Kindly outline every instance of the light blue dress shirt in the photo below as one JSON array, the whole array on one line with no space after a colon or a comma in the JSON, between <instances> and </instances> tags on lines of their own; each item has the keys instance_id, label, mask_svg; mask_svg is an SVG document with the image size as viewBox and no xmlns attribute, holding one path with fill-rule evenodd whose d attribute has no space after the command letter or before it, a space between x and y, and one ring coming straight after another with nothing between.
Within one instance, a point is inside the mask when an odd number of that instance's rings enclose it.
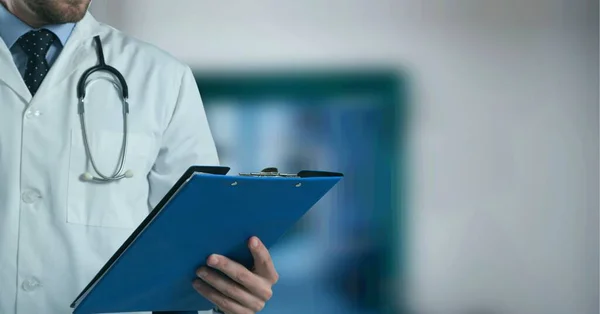
<instances>
[{"instance_id":1,"label":"light blue dress shirt","mask_svg":"<svg viewBox=\"0 0 600 314\"><path fill-rule=\"evenodd\" d=\"M25 53L17 43L17 40L23 35L32 30L36 30L23 22L11 13L2 5L0 5L0 37L8 47L19 72L23 76L25 72L28 58ZM75 23L64 23L66 24L49 25L42 27L51 31L60 39L56 41L50 47L46 56L49 65L51 66L59 55L75 27Z\"/></svg>"}]
</instances>

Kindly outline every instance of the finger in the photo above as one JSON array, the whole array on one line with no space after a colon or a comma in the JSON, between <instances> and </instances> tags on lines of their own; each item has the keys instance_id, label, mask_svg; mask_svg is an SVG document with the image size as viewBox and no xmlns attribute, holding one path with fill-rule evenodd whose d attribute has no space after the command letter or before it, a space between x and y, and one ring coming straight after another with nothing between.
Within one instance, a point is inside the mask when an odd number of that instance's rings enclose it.
<instances>
[{"instance_id":1,"label":"finger","mask_svg":"<svg viewBox=\"0 0 600 314\"><path fill-rule=\"evenodd\" d=\"M214 254L209 257L207 262L209 266L220 271L227 276L248 290L249 292L263 300L268 300L272 296L271 285L262 278L252 272L242 265L223 256Z\"/></svg>"},{"instance_id":2,"label":"finger","mask_svg":"<svg viewBox=\"0 0 600 314\"><path fill-rule=\"evenodd\" d=\"M254 259L254 272L261 277L264 278L272 284L274 284L278 281L279 277L274 266L271 256L269 252L262 242L256 237L252 237L249 242L249 247Z\"/></svg>"},{"instance_id":3,"label":"finger","mask_svg":"<svg viewBox=\"0 0 600 314\"><path fill-rule=\"evenodd\" d=\"M224 295L234 300L245 307L251 309L255 312L261 312L265 305L265 300L262 300L258 297L253 295L239 284L232 280L216 272L205 267L202 267L198 272L199 277L205 282Z\"/></svg>"},{"instance_id":4,"label":"finger","mask_svg":"<svg viewBox=\"0 0 600 314\"><path fill-rule=\"evenodd\" d=\"M211 302L220 308L224 312L230 314L254 314L251 309L245 307L238 303L232 299L224 295L206 283L199 279L194 281L193 286L195 290Z\"/></svg>"}]
</instances>

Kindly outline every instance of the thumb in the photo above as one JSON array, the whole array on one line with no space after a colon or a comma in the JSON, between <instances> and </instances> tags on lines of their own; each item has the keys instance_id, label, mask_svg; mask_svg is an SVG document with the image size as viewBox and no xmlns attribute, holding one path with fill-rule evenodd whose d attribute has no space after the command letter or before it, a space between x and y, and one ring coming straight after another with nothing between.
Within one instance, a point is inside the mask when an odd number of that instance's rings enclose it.
<instances>
[{"instance_id":1,"label":"thumb","mask_svg":"<svg viewBox=\"0 0 600 314\"><path fill-rule=\"evenodd\" d=\"M275 269L271 256L269 252L262 242L256 237L252 237L249 242L249 247L254 259L254 265L253 272L259 276L267 280L274 285L278 280L278 275Z\"/></svg>"}]
</instances>

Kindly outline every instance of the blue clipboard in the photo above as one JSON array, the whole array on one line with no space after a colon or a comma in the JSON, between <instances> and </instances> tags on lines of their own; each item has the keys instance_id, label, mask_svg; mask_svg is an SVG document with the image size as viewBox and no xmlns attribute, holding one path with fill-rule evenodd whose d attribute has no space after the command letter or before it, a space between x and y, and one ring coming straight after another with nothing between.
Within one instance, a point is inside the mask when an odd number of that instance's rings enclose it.
<instances>
[{"instance_id":1,"label":"blue clipboard","mask_svg":"<svg viewBox=\"0 0 600 314\"><path fill-rule=\"evenodd\" d=\"M201 311L213 309L214 305L195 291L192 285L197 269L204 264L209 255L214 253L226 256L250 268L254 262L246 243L251 236L258 236L268 249L342 179L343 174L334 172L304 171L292 175L280 174L273 167L258 173L227 175L231 168L195 166L189 168L159 203L89 283L71 305L75 314L156 311Z\"/></svg>"}]
</instances>

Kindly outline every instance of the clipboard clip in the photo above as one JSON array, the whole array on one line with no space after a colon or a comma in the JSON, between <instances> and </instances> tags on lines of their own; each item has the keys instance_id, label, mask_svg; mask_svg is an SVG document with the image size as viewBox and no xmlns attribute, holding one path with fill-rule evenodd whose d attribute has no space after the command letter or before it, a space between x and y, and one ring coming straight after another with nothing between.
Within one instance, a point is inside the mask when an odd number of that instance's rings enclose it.
<instances>
[{"instance_id":1,"label":"clipboard clip","mask_svg":"<svg viewBox=\"0 0 600 314\"><path fill-rule=\"evenodd\" d=\"M243 173L239 173L240 176L262 177L277 177L296 178L300 176L297 174L292 174L280 173L276 167L269 167L264 169L259 172Z\"/></svg>"}]
</instances>

